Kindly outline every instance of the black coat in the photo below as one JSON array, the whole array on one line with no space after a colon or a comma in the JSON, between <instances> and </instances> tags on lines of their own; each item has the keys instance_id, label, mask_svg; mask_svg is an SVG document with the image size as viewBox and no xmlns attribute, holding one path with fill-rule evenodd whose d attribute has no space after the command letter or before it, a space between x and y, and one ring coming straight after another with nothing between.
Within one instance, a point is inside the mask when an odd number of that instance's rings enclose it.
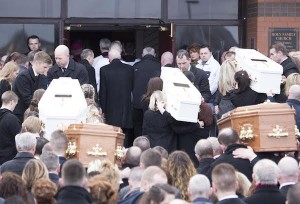
<instances>
[{"instance_id":1,"label":"black coat","mask_svg":"<svg viewBox=\"0 0 300 204\"><path fill-rule=\"evenodd\" d=\"M24 168L26 164L29 160L34 159L34 155L28 152L20 152L16 154L16 155L12 160L8 161L1 165L0 172L2 174L5 172L12 172L17 174L21 176Z\"/></svg>"},{"instance_id":2,"label":"black coat","mask_svg":"<svg viewBox=\"0 0 300 204\"><path fill-rule=\"evenodd\" d=\"M114 59L109 65L103 66L100 70L100 90L99 95L100 105L105 116L106 122L107 124L117 126L123 128L132 128L132 114L131 95L133 88L133 84L134 74L132 66L123 63L118 59Z\"/></svg>"},{"instance_id":3,"label":"black coat","mask_svg":"<svg viewBox=\"0 0 300 204\"><path fill-rule=\"evenodd\" d=\"M0 165L1 165L5 162L10 160L14 158L17 153L15 142L15 136L20 132L21 128L21 124L19 120L10 110L6 109L0 109Z\"/></svg>"},{"instance_id":4,"label":"black coat","mask_svg":"<svg viewBox=\"0 0 300 204\"><path fill-rule=\"evenodd\" d=\"M212 95L211 95L209 83L208 78L206 72L201 69L196 68L195 66L191 66L189 71L190 71L194 74L195 78L195 79L194 83L196 87L197 87L205 101L206 102L208 103Z\"/></svg>"},{"instance_id":5,"label":"black coat","mask_svg":"<svg viewBox=\"0 0 300 204\"><path fill-rule=\"evenodd\" d=\"M142 61L138 62L133 66L134 70L134 79L133 100L133 108L140 109L142 109L141 104L142 97L145 92L146 92L147 86L149 79L155 77L159 77L161 72L161 67L160 62L156 60L156 58L151 55L146 55L140 60Z\"/></svg>"},{"instance_id":6,"label":"black coat","mask_svg":"<svg viewBox=\"0 0 300 204\"><path fill-rule=\"evenodd\" d=\"M244 199L244 201L248 204L264 204L268 203L273 204L285 204L285 196L281 193L279 191L277 186L262 185L262 186L257 187L253 194L250 196Z\"/></svg>"},{"instance_id":7,"label":"black coat","mask_svg":"<svg viewBox=\"0 0 300 204\"><path fill-rule=\"evenodd\" d=\"M230 93L230 97L232 104L236 107L246 106L251 105L255 105L261 103L263 103L266 99L267 98L266 94L257 93L257 92L248 87L247 89L242 92L237 93L236 90L234 90Z\"/></svg>"},{"instance_id":8,"label":"black coat","mask_svg":"<svg viewBox=\"0 0 300 204\"><path fill-rule=\"evenodd\" d=\"M90 84L94 87L96 93L97 91L97 86L96 82L95 71L94 67L90 65L88 61L85 59L83 60L82 60L79 62L85 66L88 73L89 83Z\"/></svg>"},{"instance_id":9,"label":"black coat","mask_svg":"<svg viewBox=\"0 0 300 204\"><path fill-rule=\"evenodd\" d=\"M299 73L299 71L296 65L291 59L289 56L288 58L281 63L281 64L283 68L283 74L286 78L287 77L291 74L294 73Z\"/></svg>"},{"instance_id":10,"label":"black coat","mask_svg":"<svg viewBox=\"0 0 300 204\"><path fill-rule=\"evenodd\" d=\"M88 73L84 65L81 64L76 62L72 59L70 59L69 62L68 66L65 72L62 72L61 68L56 64L53 65L48 71L47 75L48 83L50 84L53 79L57 79L61 77L70 77L73 79L78 79L80 85L89 83L89 80Z\"/></svg>"},{"instance_id":11,"label":"black coat","mask_svg":"<svg viewBox=\"0 0 300 204\"><path fill-rule=\"evenodd\" d=\"M286 185L280 188L279 190L282 195L284 195L285 199L287 197L287 193L289 189L294 185L292 184L288 184L290 185Z\"/></svg>"},{"instance_id":12,"label":"black coat","mask_svg":"<svg viewBox=\"0 0 300 204\"><path fill-rule=\"evenodd\" d=\"M143 124L143 135L147 135L148 138L150 142L150 146L153 147L157 146L161 146L167 150L170 153L176 149L176 137L175 137L172 129L168 121L164 115L169 115L169 114L166 110L163 115L158 111L147 110L144 115Z\"/></svg>"},{"instance_id":13,"label":"black coat","mask_svg":"<svg viewBox=\"0 0 300 204\"><path fill-rule=\"evenodd\" d=\"M202 158L204 159L200 159L198 168L196 169L198 174L202 174L208 177L209 179L210 177L210 170L211 164L216 160L213 158Z\"/></svg>"},{"instance_id":14,"label":"black coat","mask_svg":"<svg viewBox=\"0 0 300 204\"><path fill-rule=\"evenodd\" d=\"M46 76L42 75L35 76L34 73L32 66L26 72L26 70L18 75L15 81L13 86L13 90L19 98L18 103L13 112L18 117L21 122L23 121L23 116L25 111L29 106L34 92L38 89L46 89L44 81L47 80Z\"/></svg>"},{"instance_id":15,"label":"black coat","mask_svg":"<svg viewBox=\"0 0 300 204\"><path fill-rule=\"evenodd\" d=\"M251 181L252 181L252 167L253 167L248 159L246 159L234 158L232 152L237 149L240 148L248 148L244 145L240 144L232 144L228 146L223 154L216 159L215 162L213 162L211 166L211 170L217 165L221 163L227 163L232 165L238 171L242 173Z\"/></svg>"},{"instance_id":16,"label":"black coat","mask_svg":"<svg viewBox=\"0 0 300 204\"><path fill-rule=\"evenodd\" d=\"M57 200L56 204L90 204L92 203L92 199L90 195L87 190L82 187L76 186L64 186L66 187L62 187L57 193L56 196L56 200Z\"/></svg>"}]
</instances>

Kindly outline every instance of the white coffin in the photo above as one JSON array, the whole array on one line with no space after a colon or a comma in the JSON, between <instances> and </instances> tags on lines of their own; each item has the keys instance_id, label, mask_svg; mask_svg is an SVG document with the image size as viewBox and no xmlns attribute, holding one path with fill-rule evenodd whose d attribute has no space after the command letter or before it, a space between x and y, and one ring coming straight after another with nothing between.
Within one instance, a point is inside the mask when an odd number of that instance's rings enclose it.
<instances>
[{"instance_id":1,"label":"white coffin","mask_svg":"<svg viewBox=\"0 0 300 204\"><path fill-rule=\"evenodd\" d=\"M167 99L167 104L166 109L176 120L181 121L192 122L197 123L198 117L199 107L201 103L201 95L197 88L192 84L189 80L178 68L162 67L161 76L160 76L163 81L163 91Z\"/></svg>"},{"instance_id":2,"label":"white coffin","mask_svg":"<svg viewBox=\"0 0 300 204\"><path fill-rule=\"evenodd\" d=\"M77 79L73 79L68 77L61 77L58 79L54 79L49 86L40 101L38 105L39 111L39 115L40 119L44 121L45 125L45 138L50 139L51 134L54 130L61 129L66 129L71 124L82 123L86 123L87 108L87 104L82 90L80 85Z\"/></svg>"},{"instance_id":3,"label":"white coffin","mask_svg":"<svg viewBox=\"0 0 300 204\"><path fill-rule=\"evenodd\" d=\"M259 93L267 93L271 91L275 94L280 94L280 86L282 78L283 69L281 65L275 62L256 50L251 49L247 49L235 48L236 55L236 59L239 67L242 69L247 71L251 79L251 88L255 91Z\"/></svg>"}]
</instances>

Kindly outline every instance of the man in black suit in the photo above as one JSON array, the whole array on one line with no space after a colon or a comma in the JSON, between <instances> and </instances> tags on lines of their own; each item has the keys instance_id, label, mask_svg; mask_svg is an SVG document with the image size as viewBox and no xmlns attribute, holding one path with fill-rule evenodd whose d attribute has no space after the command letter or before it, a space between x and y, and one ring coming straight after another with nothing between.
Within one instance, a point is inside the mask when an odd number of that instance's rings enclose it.
<instances>
[{"instance_id":1,"label":"man in black suit","mask_svg":"<svg viewBox=\"0 0 300 204\"><path fill-rule=\"evenodd\" d=\"M190 71L194 74L195 78L194 84L201 94L205 101L205 102L209 102L211 95L209 83L207 75L204 71L195 67L191 65L191 60L189 54L186 50L181 49L181 50L178 51L176 57L176 61L178 68L182 71Z\"/></svg>"},{"instance_id":2,"label":"man in black suit","mask_svg":"<svg viewBox=\"0 0 300 204\"><path fill-rule=\"evenodd\" d=\"M45 70L47 70L52 64L52 60L50 56L46 53L42 51L35 53L34 59L32 63L32 67L31 67L27 70L26 70L19 74L15 80L13 87L13 91L16 93L19 98L18 104L14 110L14 114L18 117L21 122L23 121L23 116L26 109L28 108L32 98L34 91L38 89L46 89L45 84L43 83L46 79L46 76L44 74Z\"/></svg>"},{"instance_id":3,"label":"man in black suit","mask_svg":"<svg viewBox=\"0 0 300 204\"><path fill-rule=\"evenodd\" d=\"M78 79L80 85L89 83L89 80L88 73L84 65L81 64L76 62L72 59L70 59L70 52L68 47L64 45L59 45L55 50L55 52L54 52L56 64L53 65L49 70L47 74L48 81L49 85L53 79L57 79L61 77L70 77L73 79Z\"/></svg>"},{"instance_id":4,"label":"man in black suit","mask_svg":"<svg viewBox=\"0 0 300 204\"><path fill-rule=\"evenodd\" d=\"M286 198L287 194L287 193L290 187L291 187L296 183L298 182L298 178L299 174L298 170L299 170L298 164L296 160L294 158L290 157L285 157L281 159L278 164L279 172L279 176L278 180L280 185L279 190Z\"/></svg>"},{"instance_id":5,"label":"man in black suit","mask_svg":"<svg viewBox=\"0 0 300 204\"><path fill-rule=\"evenodd\" d=\"M155 57L155 51L152 47L147 47L143 49L143 51L142 58L140 62L135 63L133 67L134 71L134 78L133 101L133 118L134 132L134 136L135 138L142 135L143 117L143 111L141 103L143 95L146 91L148 82L149 82L150 78L155 77L159 77L161 72L161 66L159 62Z\"/></svg>"},{"instance_id":6,"label":"man in black suit","mask_svg":"<svg viewBox=\"0 0 300 204\"><path fill-rule=\"evenodd\" d=\"M88 74L89 80L89 84L90 84L94 87L95 91L96 92L97 92L97 88L95 74L95 70L93 66L92 66L94 59L94 52L90 49L83 49L81 53L81 59L80 63L84 65L86 67Z\"/></svg>"},{"instance_id":7,"label":"man in black suit","mask_svg":"<svg viewBox=\"0 0 300 204\"><path fill-rule=\"evenodd\" d=\"M242 173L251 181L252 179L252 165L248 159L234 158L233 153L233 151L240 148L244 148L246 149L248 148L244 145L239 143L239 136L237 132L232 128L224 128L219 132L218 139L222 149L223 149L224 153L215 160L211 165L211 169L217 165L221 163L226 163L230 164L235 167L238 171Z\"/></svg>"},{"instance_id":8,"label":"man in black suit","mask_svg":"<svg viewBox=\"0 0 300 204\"><path fill-rule=\"evenodd\" d=\"M20 132L21 128L21 124L19 120L12 112L18 102L18 98L16 94L14 92L10 91L6 91L1 95L2 105L0 111L0 161L0 165L1 165L5 162L10 160L13 159L17 152L15 142L15 136Z\"/></svg>"},{"instance_id":9,"label":"man in black suit","mask_svg":"<svg viewBox=\"0 0 300 204\"><path fill-rule=\"evenodd\" d=\"M223 163L224 164L219 164L213 169L212 174L212 189L216 196L217 196L218 200L217 204L244 204L246 203L237 197L236 193L237 185L236 171L234 167L232 165Z\"/></svg>"},{"instance_id":10,"label":"man in black suit","mask_svg":"<svg viewBox=\"0 0 300 204\"><path fill-rule=\"evenodd\" d=\"M100 69L100 89L99 93L100 105L105 116L107 124L117 126L122 128L125 135L125 146L129 147L128 146L128 141L133 138L127 138L130 137L130 129L132 129L132 114L131 95L133 88L133 84L134 72L132 66L125 64L121 62L121 49L118 45L114 45L109 52L109 56L110 64L105 66Z\"/></svg>"},{"instance_id":11,"label":"man in black suit","mask_svg":"<svg viewBox=\"0 0 300 204\"><path fill-rule=\"evenodd\" d=\"M34 155L36 146L36 137L34 134L27 132L16 135L15 138L16 148L18 152L14 158L12 160L8 161L1 165L0 172L2 174L5 172L12 172L17 174L21 176L24 168L26 164L29 160L34 159Z\"/></svg>"},{"instance_id":12,"label":"man in black suit","mask_svg":"<svg viewBox=\"0 0 300 204\"><path fill-rule=\"evenodd\" d=\"M244 201L248 204L263 204L267 203L278 204L285 204L285 196L279 191L277 186L279 173L279 169L275 162L272 161L268 159L262 159L255 164L253 168L253 181L255 182L256 186L254 193L250 196L244 199Z\"/></svg>"}]
</instances>

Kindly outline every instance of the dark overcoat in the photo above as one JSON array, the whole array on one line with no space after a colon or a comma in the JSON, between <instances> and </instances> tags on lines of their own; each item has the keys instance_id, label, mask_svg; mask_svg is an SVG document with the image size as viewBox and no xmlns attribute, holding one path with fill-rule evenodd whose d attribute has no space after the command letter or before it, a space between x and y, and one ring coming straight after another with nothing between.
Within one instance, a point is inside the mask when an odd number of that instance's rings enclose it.
<instances>
[{"instance_id":1,"label":"dark overcoat","mask_svg":"<svg viewBox=\"0 0 300 204\"><path fill-rule=\"evenodd\" d=\"M81 64L76 62L72 59L70 59L68 66L65 72L62 72L62 69L56 64L55 64L49 69L47 75L49 85L53 79L57 79L61 77L70 77L73 79L78 79L80 85L89 83L89 80L88 73L84 65Z\"/></svg>"},{"instance_id":2,"label":"dark overcoat","mask_svg":"<svg viewBox=\"0 0 300 204\"><path fill-rule=\"evenodd\" d=\"M131 96L133 88L134 72L132 66L123 63L118 59L113 59L109 65L103 66L100 70L100 90L99 95L100 105L104 114L105 114L105 119L107 124L117 126L123 128L132 128L132 109Z\"/></svg>"}]
</instances>

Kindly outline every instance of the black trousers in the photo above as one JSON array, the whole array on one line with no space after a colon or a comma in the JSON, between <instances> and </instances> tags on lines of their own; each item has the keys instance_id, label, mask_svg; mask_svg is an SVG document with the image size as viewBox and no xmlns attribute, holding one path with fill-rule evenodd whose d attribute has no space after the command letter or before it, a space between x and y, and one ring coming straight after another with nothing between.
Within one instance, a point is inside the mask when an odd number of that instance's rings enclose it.
<instances>
[{"instance_id":1,"label":"black trousers","mask_svg":"<svg viewBox=\"0 0 300 204\"><path fill-rule=\"evenodd\" d=\"M144 112L143 114L143 109L138 109L134 108L133 111L133 124L134 134L134 138L135 138L142 135L143 118Z\"/></svg>"}]
</instances>

